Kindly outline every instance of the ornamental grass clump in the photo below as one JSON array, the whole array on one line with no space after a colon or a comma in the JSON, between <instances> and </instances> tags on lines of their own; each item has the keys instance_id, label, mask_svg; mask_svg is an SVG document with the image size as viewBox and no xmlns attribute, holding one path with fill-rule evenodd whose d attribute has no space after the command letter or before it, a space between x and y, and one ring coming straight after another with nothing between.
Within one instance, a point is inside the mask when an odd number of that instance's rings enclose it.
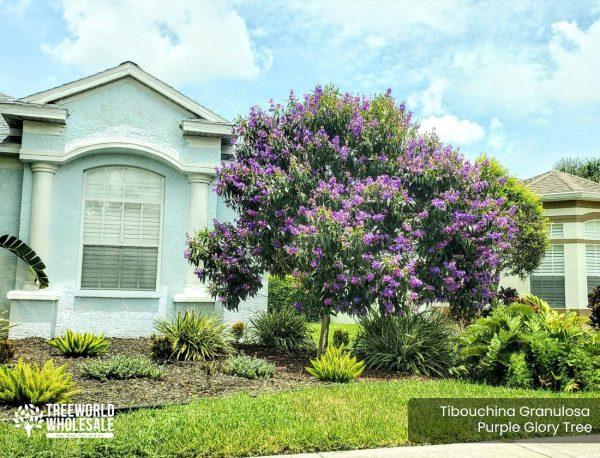
<instances>
[{"instance_id":1,"label":"ornamental grass clump","mask_svg":"<svg viewBox=\"0 0 600 458\"><path fill-rule=\"evenodd\" d=\"M359 328L354 341L354 350L356 354L363 358L367 366L379 370L388 372L395 371L417 375L436 376L446 376L450 374L456 362L455 344L454 339L456 332L454 325L447 318L437 311L427 311L420 313L414 313L410 312L404 315L386 315L374 310L358 320Z\"/></svg>"},{"instance_id":2,"label":"ornamental grass clump","mask_svg":"<svg viewBox=\"0 0 600 458\"><path fill-rule=\"evenodd\" d=\"M600 333L590 328L588 318L579 316L573 312L561 314L554 310L542 299L530 295L508 306L495 308L489 317L479 319L467 327L459 339L463 368L470 378L496 385L504 385L522 388L538 388L560 391L600 390Z\"/></svg>"},{"instance_id":3,"label":"ornamental grass clump","mask_svg":"<svg viewBox=\"0 0 600 458\"><path fill-rule=\"evenodd\" d=\"M227 359L224 365L224 372L228 374L242 377L250 379L265 378L271 378L275 372L276 368L274 364L270 363L264 359L242 354L243 355L232 356Z\"/></svg>"},{"instance_id":4,"label":"ornamental grass clump","mask_svg":"<svg viewBox=\"0 0 600 458\"><path fill-rule=\"evenodd\" d=\"M285 351L308 351L314 349L314 343L308 322L303 315L292 309L283 308L270 312L262 313L255 319L250 321L252 326L251 331L252 338L261 345Z\"/></svg>"},{"instance_id":5,"label":"ornamental grass clump","mask_svg":"<svg viewBox=\"0 0 600 458\"><path fill-rule=\"evenodd\" d=\"M339 383L348 383L361 375L365 367L364 361L357 361L357 358L347 351L343 345L339 347L329 347L325 353L316 359L311 359L311 367L305 367L306 371L310 374L322 381L329 381Z\"/></svg>"},{"instance_id":6,"label":"ornamental grass clump","mask_svg":"<svg viewBox=\"0 0 600 458\"><path fill-rule=\"evenodd\" d=\"M189 360L196 361L211 360L232 353L234 350L230 342L231 336L227 328L216 315L204 314L193 311L187 311L183 313L179 313L173 320L160 320L156 322L155 328L166 337L172 339L174 347L173 358L177 360Z\"/></svg>"},{"instance_id":7,"label":"ornamental grass clump","mask_svg":"<svg viewBox=\"0 0 600 458\"><path fill-rule=\"evenodd\" d=\"M126 379L141 378L160 379L164 378L165 370L146 357L134 355L117 355L107 359L96 359L86 361L81 367L81 371L84 376L105 381L112 379L124 380Z\"/></svg>"},{"instance_id":8,"label":"ornamental grass clump","mask_svg":"<svg viewBox=\"0 0 600 458\"><path fill-rule=\"evenodd\" d=\"M67 329L64 336L55 338L49 341L48 344L60 350L65 356L72 357L91 357L103 354L108 350L109 345L109 341L105 338L104 334L97 335L90 333L83 333Z\"/></svg>"},{"instance_id":9,"label":"ornamental grass clump","mask_svg":"<svg viewBox=\"0 0 600 458\"><path fill-rule=\"evenodd\" d=\"M69 402L72 396L80 392L76 388L71 375L67 373L67 364L56 368L52 359L48 360L41 369L36 363L30 364L25 364L21 358L14 367L0 366L0 403L5 403L13 405L20 405L27 404L42 405L48 403L62 403Z\"/></svg>"},{"instance_id":10,"label":"ornamental grass clump","mask_svg":"<svg viewBox=\"0 0 600 458\"><path fill-rule=\"evenodd\" d=\"M216 222L213 230L201 230L189 238L185 257L195 266L198 279L209 282L209 289L228 310L236 309L242 301L259 293L267 272L280 277L291 274L302 294L294 307L314 313L322 322L319 351L326 350L330 316L339 313L363 315L376 303L383 313L399 314L425 302L448 302L455 316L472 316L493 297L502 261L517 234L515 218L519 213L503 192L508 178L484 171L490 161L471 162L431 133L421 133L410 112L387 93L370 98L341 93L336 87L318 87L300 99L292 94L284 105L273 103L264 109L256 106L234 127L235 158L218 169L216 190L222 200L239 215L233 224Z\"/></svg>"}]
</instances>

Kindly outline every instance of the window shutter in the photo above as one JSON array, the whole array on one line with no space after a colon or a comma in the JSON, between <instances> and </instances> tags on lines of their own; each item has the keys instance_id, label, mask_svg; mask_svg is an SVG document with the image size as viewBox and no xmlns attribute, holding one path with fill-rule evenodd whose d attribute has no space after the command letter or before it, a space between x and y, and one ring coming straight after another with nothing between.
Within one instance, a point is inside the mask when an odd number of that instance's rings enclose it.
<instances>
[{"instance_id":1,"label":"window shutter","mask_svg":"<svg viewBox=\"0 0 600 458\"><path fill-rule=\"evenodd\" d=\"M103 167L86 172L85 207L83 230L83 254L81 287L92 289L134 289L152 290L156 288L156 281L161 230L162 208L164 189L163 178L159 175L142 169L122 167Z\"/></svg>"},{"instance_id":2,"label":"window shutter","mask_svg":"<svg viewBox=\"0 0 600 458\"><path fill-rule=\"evenodd\" d=\"M559 274L564 275L564 245L551 245L549 249L547 249L545 255L537 269L533 273L533 275L550 275Z\"/></svg>"},{"instance_id":3,"label":"window shutter","mask_svg":"<svg viewBox=\"0 0 600 458\"><path fill-rule=\"evenodd\" d=\"M593 220L584 223L584 234L586 239L593 240L600 240L600 220Z\"/></svg>"},{"instance_id":4,"label":"window shutter","mask_svg":"<svg viewBox=\"0 0 600 458\"><path fill-rule=\"evenodd\" d=\"M550 223L549 226L548 230L548 234L550 239L560 239L564 238L564 228L562 223Z\"/></svg>"},{"instance_id":5,"label":"window shutter","mask_svg":"<svg viewBox=\"0 0 600 458\"><path fill-rule=\"evenodd\" d=\"M530 281L531 293L547 301L552 307L565 308L565 287L564 264L564 245L551 245L547 250L543 259L540 265L532 274Z\"/></svg>"}]
</instances>

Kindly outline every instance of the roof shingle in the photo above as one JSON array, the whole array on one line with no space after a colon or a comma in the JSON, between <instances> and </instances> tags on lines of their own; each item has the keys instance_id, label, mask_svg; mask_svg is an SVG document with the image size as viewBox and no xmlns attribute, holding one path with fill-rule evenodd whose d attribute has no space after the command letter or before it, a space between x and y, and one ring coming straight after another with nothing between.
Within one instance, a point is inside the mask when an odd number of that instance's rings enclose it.
<instances>
[{"instance_id":1,"label":"roof shingle","mask_svg":"<svg viewBox=\"0 0 600 458\"><path fill-rule=\"evenodd\" d=\"M542 195L546 194L566 192L600 192L600 184L571 174L554 170L542 174L523 181L532 190L538 194Z\"/></svg>"},{"instance_id":2,"label":"roof shingle","mask_svg":"<svg viewBox=\"0 0 600 458\"><path fill-rule=\"evenodd\" d=\"M9 127L2 116L0 116L0 143L3 143L5 140L9 135ZM15 99L5 94L0 92L0 103L7 102L11 102Z\"/></svg>"}]
</instances>

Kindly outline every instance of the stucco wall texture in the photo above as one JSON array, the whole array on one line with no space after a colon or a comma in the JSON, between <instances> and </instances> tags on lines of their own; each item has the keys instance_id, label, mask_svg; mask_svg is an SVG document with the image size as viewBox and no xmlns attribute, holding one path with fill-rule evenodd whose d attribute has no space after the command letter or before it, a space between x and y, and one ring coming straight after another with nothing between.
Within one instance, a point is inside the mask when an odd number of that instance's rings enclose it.
<instances>
[{"instance_id":1,"label":"stucco wall texture","mask_svg":"<svg viewBox=\"0 0 600 458\"><path fill-rule=\"evenodd\" d=\"M58 300L11 300L10 320L17 326L10 331L11 338L33 336L50 337L61 334L68 328L122 337L146 336L153 333L155 320L159 318L169 318L188 308L217 313L228 323L239 320L247 321L260 311L266 309L266 287L255 297L241 305L238 312L225 311L219 303L174 303L173 296L184 291L188 266L183 256L190 211L190 185L186 175L164 161L141 154L133 148L94 151L60 164L54 178L51 210L50 249L46 263L51 285L49 291L57 295ZM159 261L159 279L156 291L93 291L80 289L83 207L83 183L85 171L97 167L112 165L144 168L165 177L164 212ZM188 146L180 127L181 121L194 117L189 112L133 80L126 79L59 102L69 113L67 123L62 131L23 132L22 149L58 156L81 145L115 142L147 145L181 161L218 167L221 160L220 144L207 142L208 147ZM14 161L20 167L4 168L0 161L0 189L8 205L0 208L0 233L15 233L27 241L31 202L31 172L28 165ZM0 252L0 295L0 310L7 307L6 293L25 282L25 269L15 273L16 260ZM220 202L212 187L207 204L209 228L214 220L232 220L236 214Z\"/></svg>"}]
</instances>

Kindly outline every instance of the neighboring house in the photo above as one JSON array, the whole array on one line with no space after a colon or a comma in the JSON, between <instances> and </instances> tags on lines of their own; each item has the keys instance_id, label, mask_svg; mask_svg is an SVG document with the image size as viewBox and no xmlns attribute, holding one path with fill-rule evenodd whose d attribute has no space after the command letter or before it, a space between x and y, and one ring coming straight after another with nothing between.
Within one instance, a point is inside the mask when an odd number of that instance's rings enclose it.
<instances>
[{"instance_id":1,"label":"neighboring house","mask_svg":"<svg viewBox=\"0 0 600 458\"><path fill-rule=\"evenodd\" d=\"M550 222L548 230L550 242L550 246L541 264L532 275L524 280L513 277L503 278L500 285L514 287L521 293L531 293L547 300L552 307L587 314L587 296L589 291L600 284L600 184L567 173L556 171L551 171L544 174L525 180L525 184L540 196L547 216Z\"/></svg>"},{"instance_id":2,"label":"neighboring house","mask_svg":"<svg viewBox=\"0 0 600 458\"><path fill-rule=\"evenodd\" d=\"M226 322L245 320L266 307L266 285L257 297L242 304L238 313L226 311L197 279L184 257L186 234L211 225L213 220L233 220L235 213L223 204L212 188L216 167L231 157L232 126L228 121L180 93L129 61L104 72L17 100L0 94L0 234L12 234L29 243L45 262L50 280L49 289L37 290L28 269L8 253L0 253L0 310L10 309L11 337L39 336L51 337L71 328L117 336L140 336L152 334L155 319L174 316L177 312L191 307L220 314Z\"/></svg>"}]
</instances>

